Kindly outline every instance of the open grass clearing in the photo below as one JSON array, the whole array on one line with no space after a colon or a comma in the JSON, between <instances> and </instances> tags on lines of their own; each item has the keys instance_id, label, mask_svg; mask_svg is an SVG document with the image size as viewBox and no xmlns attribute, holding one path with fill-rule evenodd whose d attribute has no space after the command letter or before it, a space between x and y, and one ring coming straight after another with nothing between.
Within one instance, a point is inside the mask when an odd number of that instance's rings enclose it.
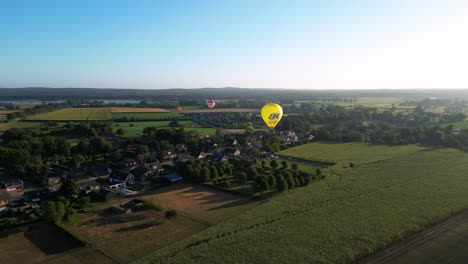
<instances>
[{"instance_id":1,"label":"open grass clearing","mask_svg":"<svg viewBox=\"0 0 468 264\"><path fill-rule=\"evenodd\" d=\"M126 107L111 107L110 110L111 113L162 113L169 112L169 110L160 108L144 108Z\"/></svg>"},{"instance_id":2,"label":"open grass clearing","mask_svg":"<svg viewBox=\"0 0 468 264\"><path fill-rule=\"evenodd\" d=\"M327 178L319 182L315 182L308 186L274 197L270 201L231 219L209 228L185 240L158 251L138 261L138 263L211 263L215 262L234 263L284 263L285 259L292 263L351 263L382 248L394 241L421 230L433 223L439 221L468 206L468 179L465 172L468 168L468 154L452 149L431 149L426 151L417 151L386 159L345 170L340 174L332 174L326 169ZM337 160L347 159L347 154L343 157L337 152Z\"/></svg>"},{"instance_id":3,"label":"open grass clearing","mask_svg":"<svg viewBox=\"0 0 468 264\"><path fill-rule=\"evenodd\" d=\"M150 211L143 211L134 213L117 215L106 215L101 212L86 215L82 218L80 223L69 226L73 231L90 240L94 246L110 255L120 262L126 263L160 248L167 246L175 242L188 237L220 221L234 216L257 205L258 203L226 193L200 186L196 186L186 183L179 183L159 190L151 194L145 195L140 198L160 204L169 209L175 209L179 215L174 219L169 220L164 218L162 212ZM111 203L122 203L126 200L115 200Z\"/></svg>"}]
</instances>

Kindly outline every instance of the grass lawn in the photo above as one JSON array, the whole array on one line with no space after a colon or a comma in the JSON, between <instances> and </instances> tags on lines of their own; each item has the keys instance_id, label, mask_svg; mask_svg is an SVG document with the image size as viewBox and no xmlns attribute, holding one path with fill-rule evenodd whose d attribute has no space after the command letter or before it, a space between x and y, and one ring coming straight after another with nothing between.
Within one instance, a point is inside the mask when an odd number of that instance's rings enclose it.
<instances>
[{"instance_id":1,"label":"grass lawn","mask_svg":"<svg viewBox=\"0 0 468 264\"><path fill-rule=\"evenodd\" d=\"M336 144L342 147L334 147L334 156L326 158L338 161L352 161L363 165L343 170L338 174L332 174L329 169L324 170L327 177L322 181L276 196L269 201L255 208L156 252L136 262L139 263L283 263L351 263L382 248L394 241L421 230L431 224L447 217L468 205L468 179L465 174L468 169L468 155L454 149L426 149L414 146L403 146L399 151L392 147L374 146L356 146L352 148L347 144ZM325 151L319 147L310 149L308 155L315 158ZM364 147L368 148L369 155L364 152Z\"/></svg>"},{"instance_id":2,"label":"grass lawn","mask_svg":"<svg viewBox=\"0 0 468 264\"><path fill-rule=\"evenodd\" d=\"M99 120L110 120L109 108L66 108L55 111L41 114L29 117L28 120L44 120L65 121L76 121Z\"/></svg>"},{"instance_id":3,"label":"grass lawn","mask_svg":"<svg viewBox=\"0 0 468 264\"><path fill-rule=\"evenodd\" d=\"M446 125L452 125L455 127L453 128L468 129L468 121L463 121L461 122L456 122L448 124Z\"/></svg>"}]
</instances>

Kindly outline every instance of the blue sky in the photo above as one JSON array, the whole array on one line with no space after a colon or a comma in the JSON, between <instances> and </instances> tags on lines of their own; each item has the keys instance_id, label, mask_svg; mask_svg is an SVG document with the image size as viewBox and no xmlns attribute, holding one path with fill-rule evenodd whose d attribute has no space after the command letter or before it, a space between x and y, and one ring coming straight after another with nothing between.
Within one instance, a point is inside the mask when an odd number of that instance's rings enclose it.
<instances>
[{"instance_id":1,"label":"blue sky","mask_svg":"<svg viewBox=\"0 0 468 264\"><path fill-rule=\"evenodd\" d=\"M0 87L46 86L53 87L142 88L151 89L163 88L234 87L329 89L372 88L468 88L465 70L468 59L466 26L468 22L468 1L460 0L322 0L278 0L168 1L121 1L117 0L81 1L16 0L12 1L0 1Z\"/></svg>"}]
</instances>

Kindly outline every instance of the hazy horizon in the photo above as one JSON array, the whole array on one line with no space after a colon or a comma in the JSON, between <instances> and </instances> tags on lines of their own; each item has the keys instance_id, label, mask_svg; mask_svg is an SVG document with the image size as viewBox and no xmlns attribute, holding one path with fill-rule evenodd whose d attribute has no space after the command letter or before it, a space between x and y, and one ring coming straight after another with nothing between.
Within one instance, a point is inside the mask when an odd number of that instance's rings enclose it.
<instances>
[{"instance_id":1,"label":"hazy horizon","mask_svg":"<svg viewBox=\"0 0 468 264\"><path fill-rule=\"evenodd\" d=\"M468 79L464 70L468 55L468 37L464 33L468 20L468 1L459 0L371 1L367 0L349 1L342 0L322 1L217 1L205 0L191 3L184 1L82 1L78 2L32 1L16 1L3 3L0 12L0 31L4 40L0 44L0 87L11 88L34 87L73 88L162 89L188 89L233 87L259 89L312 89L316 90L379 89L468 89Z\"/></svg>"}]
</instances>

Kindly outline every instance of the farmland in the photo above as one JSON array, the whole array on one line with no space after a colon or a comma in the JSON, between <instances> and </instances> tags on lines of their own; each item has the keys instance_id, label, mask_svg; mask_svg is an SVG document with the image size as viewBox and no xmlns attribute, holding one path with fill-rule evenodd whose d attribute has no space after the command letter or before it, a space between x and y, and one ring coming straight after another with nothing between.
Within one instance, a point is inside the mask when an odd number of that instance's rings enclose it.
<instances>
[{"instance_id":1,"label":"farmland","mask_svg":"<svg viewBox=\"0 0 468 264\"><path fill-rule=\"evenodd\" d=\"M236 215L257 205L244 198L198 186L193 186L189 184L181 184L168 187L151 195L146 195L141 198L162 204L167 208L176 209L179 215L176 219L166 220L160 212L146 211L123 215L106 216L102 214L90 214L82 218L81 223L70 226L75 232L89 239L94 246L108 253L121 262L125 263L149 253L154 250L171 244L178 240L188 237L222 220ZM120 203L123 201L115 201Z\"/></svg>"},{"instance_id":2,"label":"farmland","mask_svg":"<svg viewBox=\"0 0 468 264\"><path fill-rule=\"evenodd\" d=\"M345 263L355 261L378 250L394 241L421 230L432 223L445 218L467 206L468 192L468 180L465 176L468 162L468 155L453 149L426 149L414 146L402 147L402 150L379 148L381 154L371 150L373 146L362 146L370 148L369 153L377 154L376 158L369 156L362 158L362 147L342 144L334 148L336 158L335 162L351 161L363 164L355 168L349 168L336 175L326 170L327 178L311 185L280 196L245 213L203 231L185 240L156 252L140 260L139 263L202 263L223 261L227 263L284 263L285 259L292 263L306 262L311 263ZM324 151L317 148L311 148L307 156L316 157ZM263 255L257 252L268 252Z\"/></svg>"},{"instance_id":3,"label":"farmland","mask_svg":"<svg viewBox=\"0 0 468 264\"><path fill-rule=\"evenodd\" d=\"M112 113L111 115L113 120L118 119L123 119L123 118L139 120L149 120L147 121L156 120L166 120L178 118L184 118L185 116L181 114L174 112L166 112L168 113L162 112L158 112L160 113Z\"/></svg>"},{"instance_id":4,"label":"farmland","mask_svg":"<svg viewBox=\"0 0 468 264\"><path fill-rule=\"evenodd\" d=\"M212 112L217 113L221 113L226 112L224 113L235 112L254 113L259 113L260 111L260 109L243 108L215 108L213 109L184 109L183 113L208 113Z\"/></svg>"},{"instance_id":5,"label":"farmland","mask_svg":"<svg viewBox=\"0 0 468 264\"><path fill-rule=\"evenodd\" d=\"M28 120L33 120L44 121L48 120L55 121L83 121L110 120L109 108L66 108L55 111L47 113L37 115L29 117Z\"/></svg>"},{"instance_id":6,"label":"farmland","mask_svg":"<svg viewBox=\"0 0 468 264\"><path fill-rule=\"evenodd\" d=\"M168 110L160 108L143 108L125 107L111 107L110 110L111 113L160 113L169 112Z\"/></svg>"},{"instance_id":7,"label":"farmland","mask_svg":"<svg viewBox=\"0 0 468 264\"><path fill-rule=\"evenodd\" d=\"M414 152L424 150L425 148L415 145L399 146L390 146L366 144L354 143L341 144L333 143L314 143L292 148L279 152L278 154L297 158L323 162L341 163L343 164L353 162L358 165L398 157L404 155L410 154Z\"/></svg>"}]
</instances>

